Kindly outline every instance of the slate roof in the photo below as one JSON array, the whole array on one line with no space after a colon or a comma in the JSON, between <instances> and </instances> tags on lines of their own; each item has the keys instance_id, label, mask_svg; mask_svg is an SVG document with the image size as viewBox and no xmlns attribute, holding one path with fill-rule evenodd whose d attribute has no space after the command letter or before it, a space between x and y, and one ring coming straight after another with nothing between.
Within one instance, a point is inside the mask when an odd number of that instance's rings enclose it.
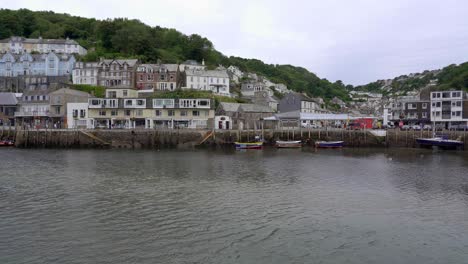
<instances>
[{"instance_id":1,"label":"slate roof","mask_svg":"<svg viewBox=\"0 0 468 264\"><path fill-rule=\"evenodd\" d=\"M13 37L0 40L1 43L8 43L11 41L26 43L31 44L67 44L78 45L78 44L75 40L69 39L47 39L37 38L37 39L18 37L15 36Z\"/></svg>"},{"instance_id":2,"label":"slate roof","mask_svg":"<svg viewBox=\"0 0 468 264\"><path fill-rule=\"evenodd\" d=\"M228 112L237 112L241 104L239 103L235 103L221 102L219 106L225 111Z\"/></svg>"},{"instance_id":3,"label":"slate roof","mask_svg":"<svg viewBox=\"0 0 468 264\"><path fill-rule=\"evenodd\" d=\"M187 70L186 73L187 76L197 76L212 77L229 78L229 76L227 72L227 70Z\"/></svg>"},{"instance_id":4,"label":"slate roof","mask_svg":"<svg viewBox=\"0 0 468 264\"><path fill-rule=\"evenodd\" d=\"M18 101L15 95L15 93L0 93L0 105L17 105L18 103Z\"/></svg>"},{"instance_id":5,"label":"slate roof","mask_svg":"<svg viewBox=\"0 0 468 264\"><path fill-rule=\"evenodd\" d=\"M240 105L239 109L243 111L244 112L248 112L265 113L274 113L274 110L272 109L268 106L253 104L240 104Z\"/></svg>"}]
</instances>

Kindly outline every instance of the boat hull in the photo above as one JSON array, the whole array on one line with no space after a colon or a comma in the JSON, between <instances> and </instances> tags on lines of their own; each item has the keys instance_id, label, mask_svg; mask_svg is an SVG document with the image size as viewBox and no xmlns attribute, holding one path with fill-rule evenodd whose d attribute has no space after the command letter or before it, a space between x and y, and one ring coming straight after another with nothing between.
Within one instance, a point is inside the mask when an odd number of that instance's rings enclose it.
<instances>
[{"instance_id":1,"label":"boat hull","mask_svg":"<svg viewBox=\"0 0 468 264\"><path fill-rule=\"evenodd\" d=\"M247 143L241 142L235 142L235 145L236 149L262 149L263 146L263 142L251 142Z\"/></svg>"},{"instance_id":2,"label":"boat hull","mask_svg":"<svg viewBox=\"0 0 468 264\"><path fill-rule=\"evenodd\" d=\"M344 143L344 141L318 141L314 143L317 148L339 148L343 147Z\"/></svg>"},{"instance_id":3,"label":"boat hull","mask_svg":"<svg viewBox=\"0 0 468 264\"><path fill-rule=\"evenodd\" d=\"M433 146L445 148L458 148L463 146L463 141L445 139L439 138L417 138L416 141L420 146L426 146L430 147Z\"/></svg>"},{"instance_id":4,"label":"boat hull","mask_svg":"<svg viewBox=\"0 0 468 264\"><path fill-rule=\"evenodd\" d=\"M301 141L276 141L276 147L279 148L301 148L302 146L302 145Z\"/></svg>"}]
</instances>

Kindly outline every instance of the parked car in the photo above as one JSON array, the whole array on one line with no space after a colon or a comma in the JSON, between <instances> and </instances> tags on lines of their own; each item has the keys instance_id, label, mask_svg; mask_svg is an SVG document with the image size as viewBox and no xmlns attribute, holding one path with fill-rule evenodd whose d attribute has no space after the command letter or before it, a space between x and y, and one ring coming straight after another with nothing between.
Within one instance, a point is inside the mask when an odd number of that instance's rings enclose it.
<instances>
[{"instance_id":1,"label":"parked car","mask_svg":"<svg viewBox=\"0 0 468 264\"><path fill-rule=\"evenodd\" d=\"M432 130L432 126L428 124L427 124L425 125L424 125L422 129L425 130Z\"/></svg>"},{"instance_id":2,"label":"parked car","mask_svg":"<svg viewBox=\"0 0 468 264\"><path fill-rule=\"evenodd\" d=\"M400 130L410 130L411 127L408 125L404 125L400 127Z\"/></svg>"},{"instance_id":3,"label":"parked car","mask_svg":"<svg viewBox=\"0 0 468 264\"><path fill-rule=\"evenodd\" d=\"M304 128L312 128L314 129L319 128L321 127L317 124L311 123L301 123L301 126Z\"/></svg>"},{"instance_id":4,"label":"parked car","mask_svg":"<svg viewBox=\"0 0 468 264\"><path fill-rule=\"evenodd\" d=\"M417 131L421 130L421 126L419 125L414 125L410 127L412 128L410 129Z\"/></svg>"}]
</instances>

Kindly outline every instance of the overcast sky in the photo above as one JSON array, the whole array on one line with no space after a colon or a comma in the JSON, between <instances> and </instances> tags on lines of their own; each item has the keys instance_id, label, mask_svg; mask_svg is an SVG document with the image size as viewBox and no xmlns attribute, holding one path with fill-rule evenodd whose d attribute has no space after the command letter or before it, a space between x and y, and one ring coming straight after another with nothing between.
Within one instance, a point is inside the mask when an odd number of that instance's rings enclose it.
<instances>
[{"instance_id":1,"label":"overcast sky","mask_svg":"<svg viewBox=\"0 0 468 264\"><path fill-rule=\"evenodd\" d=\"M186 34L196 33L208 38L212 41L216 49L227 55L261 59L267 63L288 64L305 67L319 76L333 81L338 80L356 85L418 71L440 68L450 64L468 61L468 20L466 14L468 7L468 1L462 0L313 0L306 1L292 0L164 0L133 1L123 0L106 1L102 0L22 0L8 1L0 0L2 8L18 9L47 10L75 15L102 19L120 17L136 18L150 25L174 28Z\"/></svg>"}]
</instances>

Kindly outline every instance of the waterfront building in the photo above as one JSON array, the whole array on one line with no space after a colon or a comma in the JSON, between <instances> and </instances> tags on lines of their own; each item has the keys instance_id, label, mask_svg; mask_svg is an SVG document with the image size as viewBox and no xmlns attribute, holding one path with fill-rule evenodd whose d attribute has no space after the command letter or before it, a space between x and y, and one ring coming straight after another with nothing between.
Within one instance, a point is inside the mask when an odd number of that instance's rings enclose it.
<instances>
[{"instance_id":1,"label":"waterfront building","mask_svg":"<svg viewBox=\"0 0 468 264\"><path fill-rule=\"evenodd\" d=\"M216 116L215 129L261 129L262 127L261 121L263 118L272 116L274 114L274 110L267 106L262 105L239 103L233 103L221 102L218 107L216 111Z\"/></svg>"},{"instance_id":2,"label":"waterfront building","mask_svg":"<svg viewBox=\"0 0 468 264\"><path fill-rule=\"evenodd\" d=\"M431 92L430 101L431 121L442 125L446 128L450 128L459 125L468 125L468 100L466 92L459 90L454 91L437 91Z\"/></svg>"},{"instance_id":3,"label":"waterfront building","mask_svg":"<svg viewBox=\"0 0 468 264\"><path fill-rule=\"evenodd\" d=\"M49 94L48 96L49 91L44 89L40 89L36 90L29 90L24 92L19 102L19 106L15 115L15 119L17 124L26 128L52 128L53 124L49 120L49 113L50 107Z\"/></svg>"},{"instance_id":4,"label":"waterfront building","mask_svg":"<svg viewBox=\"0 0 468 264\"><path fill-rule=\"evenodd\" d=\"M18 106L18 99L15 93L0 93L0 126L7 125L14 125L14 114Z\"/></svg>"},{"instance_id":5,"label":"waterfront building","mask_svg":"<svg viewBox=\"0 0 468 264\"><path fill-rule=\"evenodd\" d=\"M93 128L93 127L89 118L88 114L88 110L89 106L88 102L83 102L85 103L67 103L67 128L70 129L88 129Z\"/></svg>"},{"instance_id":6,"label":"waterfront building","mask_svg":"<svg viewBox=\"0 0 468 264\"><path fill-rule=\"evenodd\" d=\"M322 108L321 102L316 99L311 98L301 93L295 93L291 92L286 94L280 101L278 107L278 111L282 113L287 112L298 111L302 113L327 113L326 109Z\"/></svg>"},{"instance_id":7,"label":"waterfront building","mask_svg":"<svg viewBox=\"0 0 468 264\"><path fill-rule=\"evenodd\" d=\"M206 91L211 91L216 94L226 96L230 96L229 75L227 74L227 70L185 70L186 80L186 86L182 89L190 89Z\"/></svg>"},{"instance_id":8,"label":"waterfront building","mask_svg":"<svg viewBox=\"0 0 468 264\"><path fill-rule=\"evenodd\" d=\"M24 92L19 103L18 111L15 114L15 118L18 124L25 126L27 128L67 128L67 103L72 102L87 102L90 95L87 93L66 88L64 88L51 92L47 89L29 90Z\"/></svg>"},{"instance_id":9,"label":"waterfront building","mask_svg":"<svg viewBox=\"0 0 468 264\"><path fill-rule=\"evenodd\" d=\"M49 120L54 126L54 128L69 128L67 114L68 111L67 108L68 103L87 103L91 95L88 93L80 91L67 88L64 88L48 93L50 105L49 110Z\"/></svg>"},{"instance_id":10,"label":"waterfront building","mask_svg":"<svg viewBox=\"0 0 468 264\"><path fill-rule=\"evenodd\" d=\"M167 90L172 91L179 87L180 87L180 82L181 80L179 72L179 66L176 64L142 64L137 67L136 74L136 88L140 90L144 89L145 90Z\"/></svg>"},{"instance_id":11,"label":"waterfront building","mask_svg":"<svg viewBox=\"0 0 468 264\"><path fill-rule=\"evenodd\" d=\"M106 128L111 129L124 128L128 129L141 128L148 128L152 129L163 128L173 129L174 128L209 128L213 122L214 114L212 107L211 99L184 99L162 98L93 98L89 100L89 116L91 126L95 128Z\"/></svg>"},{"instance_id":12,"label":"waterfront building","mask_svg":"<svg viewBox=\"0 0 468 264\"><path fill-rule=\"evenodd\" d=\"M5 39L0 40L0 53L10 52L16 54L36 52L37 53L46 53L53 52L60 53L73 54L86 55L87 50L80 45L74 40L68 38L64 39L44 39L40 37L36 39L34 38L28 38L13 36L12 37Z\"/></svg>"},{"instance_id":13,"label":"waterfront building","mask_svg":"<svg viewBox=\"0 0 468 264\"><path fill-rule=\"evenodd\" d=\"M212 128L214 119L215 113L211 99L204 98L196 99L174 99L156 98L151 100L151 108L147 116L147 128L197 128L201 129Z\"/></svg>"},{"instance_id":14,"label":"waterfront building","mask_svg":"<svg viewBox=\"0 0 468 264\"><path fill-rule=\"evenodd\" d=\"M419 100L417 101L410 101L404 102L404 107L403 116L404 122L410 125L417 125L430 123L430 111L431 113L430 101L423 101Z\"/></svg>"}]
</instances>

